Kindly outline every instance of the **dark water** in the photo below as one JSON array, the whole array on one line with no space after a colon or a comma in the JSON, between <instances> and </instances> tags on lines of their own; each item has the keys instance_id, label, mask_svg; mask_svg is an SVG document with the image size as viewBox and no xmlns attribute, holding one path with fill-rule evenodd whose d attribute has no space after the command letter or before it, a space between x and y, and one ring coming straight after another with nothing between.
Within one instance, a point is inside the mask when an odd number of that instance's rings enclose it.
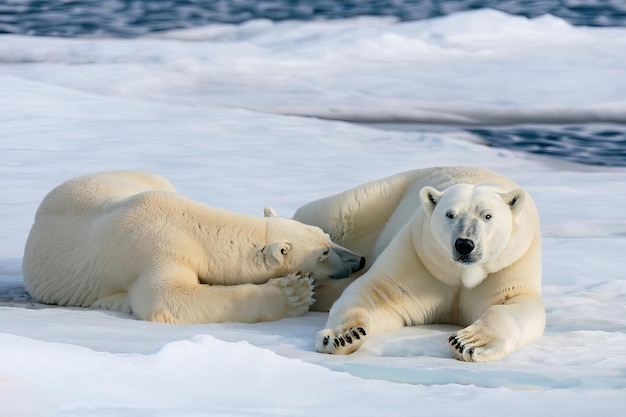
<instances>
[{"instance_id":1,"label":"dark water","mask_svg":"<svg viewBox=\"0 0 626 417\"><path fill-rule=\"evenodd\" d=\"M7 33L55 36L103 35L121 37L139 36L150 32L204 25L217 22L238 23L257 18L264 18L277 21L291 19L302 20L343 18L366 15L383 16L394 16L402 20L417 20L446 15L457 12L482 8L492 8L529 17L550 14L561 17L575 25L596 26L626 26L626 0L0 0L0 33Z\"/></svg>"},{"instance_id":2,"label":"dark water","mask_svg":"<svg viewBox=\"0 0 626 417\"><path fill-rule=\"evenodd\" d=\"M0 34L12 34L71 37L82 36L135 37L158 31L193 27L215 23L239 23L252 19L262 18L276 21L289 20L335 19L366 15L381 16L394 16L403 21L426 19L474 9L489 8L529 17L551 14L562 18L574 25L591 26L626 26L626 0L348 0L90 0L0 0ZM626 125L605 125L584 124L575 126L515 126L472 128L467 130L478 135L493 146L516 149L588 164L608 166L626 166Z\"/></svg>"},{"instance_id":3,"label":"dark water","mask_svg":"<svg viewBox=\"0 0 626 417\"><path fill-rule=\"evenodd\" d=\"M586 124L582 125L550 126L511 126L467 129L468 131L477 135L494 147L510 148L543 155L547 155L570 161L588 164L606 166L626 166L626 125L608 124Z\"/></svg>"}]
</instances>

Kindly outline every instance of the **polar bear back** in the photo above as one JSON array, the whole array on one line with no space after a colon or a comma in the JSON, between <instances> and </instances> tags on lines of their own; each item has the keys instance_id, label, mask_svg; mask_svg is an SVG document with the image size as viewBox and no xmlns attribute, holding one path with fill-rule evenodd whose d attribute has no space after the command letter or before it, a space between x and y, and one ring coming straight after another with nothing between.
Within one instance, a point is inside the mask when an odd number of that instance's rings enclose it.
<instances>
[{"instance_id":1,"label":"polar bear back","mask_svg":"<svg viewBox=\"0 0 626 417\"><path fill-rule=\"evenodd\" d=\"M110 171L112 172L81 176L67 181L50 191L41 204L37 212L36 216L59 214L65 215L69 212L83 213L95 210L100 210L106 201L114 201L149 190L176 191L170 181L160 175L148 172L138 171Z\"/></svg>"}]
</instances>

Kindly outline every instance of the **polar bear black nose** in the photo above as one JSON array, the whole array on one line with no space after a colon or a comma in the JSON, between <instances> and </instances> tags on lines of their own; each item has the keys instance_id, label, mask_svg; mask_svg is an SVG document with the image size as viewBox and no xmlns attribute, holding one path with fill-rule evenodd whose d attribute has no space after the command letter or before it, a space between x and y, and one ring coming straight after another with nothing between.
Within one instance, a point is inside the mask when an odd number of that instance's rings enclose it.
<instances>
[{"instance_id":1,"label":"polar bear black nose","mask_svg":"<svg viewBox=\"0 0 626 417\"><path fill-rule=\"evenodd\" d=\"M459 254L463 255L467 255L471 253L474 249L475 248L474 244L472 240L459 238L455 242L455 247Z\"/></svg>"}]
</instances>

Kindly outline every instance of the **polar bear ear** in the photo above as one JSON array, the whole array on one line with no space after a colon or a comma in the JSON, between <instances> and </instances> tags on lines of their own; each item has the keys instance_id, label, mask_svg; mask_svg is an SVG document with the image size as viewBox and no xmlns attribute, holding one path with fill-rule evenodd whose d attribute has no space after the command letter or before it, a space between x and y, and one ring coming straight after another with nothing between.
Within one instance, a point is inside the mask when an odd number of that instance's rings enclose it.
<instances>
[{"instance_id":1,"label":"polar bear ear","mask_svg":"<svg viewBox=\"0 0 626 417\"><path fill-rule=\"evenodd\" d=\"M291 249L291 244L286 241L281 241L277 242L274 242L266 246L262 250L264 260L267 265L274 268L280 267L283 263L286 255L288 254Z\"/></svg>"},{"instance_id":2,"label":"polar bear ear","mask_svg":"<svg viewBox=\"0 0 626 417\"><path fill-rule=\"evenodd\" d=\"M425 186L420 191L420 198L424 208L426 212L430 217L436 205L439 201L443 193L434 188L435 187Z\"/></svg>"},{"instance_id":3,"label":"polar bear ear","mask_svg":"<svg viewBox=\"0 0 626 417\"><path fill-rule=\"evenodd\" d=\"M278 216L277 212L270 206L269 205L264 208L264 217L273 217Z\"/></svg>"},{"instance_id":4,"label":"polar bear ear","mask_svg":"<svg viewBox=\"0 0 626 417\"><path fill-rule=\"evenodd\" d=\"M514 189L506 193L501 193L500 195L503 200L510 208L513 213L518 212L524 206L526 194L523 189Z\"/></svg>"}]
</instances>

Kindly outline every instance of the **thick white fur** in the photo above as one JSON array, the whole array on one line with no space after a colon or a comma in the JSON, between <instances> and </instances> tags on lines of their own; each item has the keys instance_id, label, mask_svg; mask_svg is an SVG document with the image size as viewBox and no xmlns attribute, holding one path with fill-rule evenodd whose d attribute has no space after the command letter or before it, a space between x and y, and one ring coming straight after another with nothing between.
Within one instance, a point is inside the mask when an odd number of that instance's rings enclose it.
<instances>
[{"instance_id":1,"label":"thick white fur","mask_svg":"<svg viewBox=\"0 0 626 417\"><path fill-rule=\"evenodd\" d=\"M248 322L266 321L304 314L313 302L313 283L309 274L322 281L338 271L345 274L346 262L335 253L352 254L335 244L318 228L276 216L272 208L266 208L266 218L235 213L215 208L181 196L167 179L153 173L134 171L116 171L83 176L67 181L50 192L40 205L26 245L23 262L23 274L27 290L33 298L43 303L101 308L131 312L141 319L167 323ZM348 273L358 268L347 264Z\"/></svg>"},{"instance_id":2,"label":"thick white fur","mask_svg":"<svg viewBox=\"0 0 626 417\"><path fill-rule=\"evenodd\" d=\"M465 327L450 336L449 342L456 359L468 361L485 361L498 359L539 338L545 328L545 311L541 296L541 250L539 218L531 197L513 181L492 171L468 167L437 167L406 172L360 186L349 191L307 204L297 211L294 219L319 226L328 233L335 242L365 255L368 261L365 274L352 283L331 308L326 328L316 334L316 349L321 352L347 354L359 348L367 336L407 326L431 323L455 324ZM455 248L456 239L470 239L476 246L465 258ZM341 292L341 285L324 288L329 293Z\"/></svg>"}]
</instances>

